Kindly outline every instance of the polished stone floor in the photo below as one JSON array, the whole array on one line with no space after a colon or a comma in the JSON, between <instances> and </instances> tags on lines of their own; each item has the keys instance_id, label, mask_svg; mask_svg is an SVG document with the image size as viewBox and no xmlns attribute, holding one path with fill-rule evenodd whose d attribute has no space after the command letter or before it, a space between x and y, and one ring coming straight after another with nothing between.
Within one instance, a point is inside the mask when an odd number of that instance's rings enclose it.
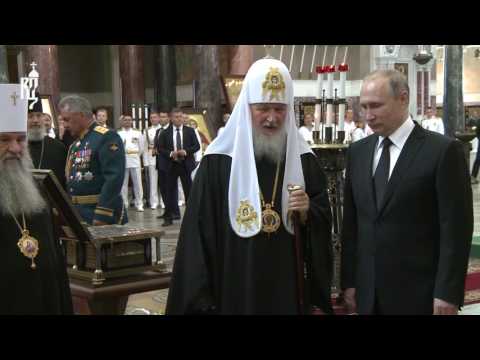
<instances>
[{"instance_id":1,"label":"polished stone floor","mask_svg":"<svg viewBox=\"0 0 480 360\"><path fill-rule=\"evenodd\" d=\"M177 240L180 229L180 225L181 221L174 221L173 225L166 227L162 227L163 220L155 218L163 213L162 209L153 210L146 208L144 212L137 212L134 208L130 208L128 213L130 226L156 230L160 230L165 232L165 236L161 240L161 258L167 266L167 269L171 270L173 263ZM168 289L163 290L131 295L127 304L126 313L130 315L139 314L160 315L164 313ZM182 218L184 211L184 207L180 207ZM154 252L153 257L156 258L156 253Z\"/></svg>"}]
</instances>

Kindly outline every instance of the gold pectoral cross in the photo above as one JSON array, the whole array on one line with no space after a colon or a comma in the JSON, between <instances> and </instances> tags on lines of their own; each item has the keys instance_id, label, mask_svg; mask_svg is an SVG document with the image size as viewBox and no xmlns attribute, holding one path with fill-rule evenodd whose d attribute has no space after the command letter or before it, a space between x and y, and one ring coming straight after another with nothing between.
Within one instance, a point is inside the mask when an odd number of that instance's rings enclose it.
<instances>
[{"instance_id":1,"label":"gold pectoral cross","mask_svg":"<svg viewBox=\"0 0 480 360\"><path fill-rule=\"evenodd\" d=\"M11 97L13 101L13 105L16 106L16 99L19 97L16 93L15 91L10 97Z\"/></svg>"}]
</instances>

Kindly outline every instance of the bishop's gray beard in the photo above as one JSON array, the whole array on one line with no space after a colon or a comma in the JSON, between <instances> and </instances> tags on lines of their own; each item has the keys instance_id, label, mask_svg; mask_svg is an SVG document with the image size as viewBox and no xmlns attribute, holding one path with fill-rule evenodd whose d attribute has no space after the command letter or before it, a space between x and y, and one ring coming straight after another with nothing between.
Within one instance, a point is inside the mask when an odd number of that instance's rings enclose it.
<instances>
[{"instance_id":1,"label":"bishop's gray beard","mask_svg":"<svg viewBox=\"0 0 480 360\"><path fill-rule=\"evenodd\" d=\"M23 214L28 215L42 212L46 207L46 203L40 193L33 177L29 170L33 168L32 161L27 148L25 149L23 157L18 160L8 160L0 159L0 213L7 215L12 213L16 216Z\"/></svg>"},{"instance_id":2,"label":"bishop's gray beard","mask_svg":"<svg viewBox=\"0 0 480 360\"><path fill-rule=\"evenodd\" d=\"M277 134L269 136L261 133L260 131L253 128L253 141L255 157L258 161L264 158L274 163L283 160L286 150L287 135L284 126Z\"/></svg>"},{"instance_id":3,"label":"bishop's gray beard","mask_svg":"<svg viewBox=\"0 0 480 360\"><path fill-rule=\"evenodd\" d=\"M47 135L46 130L44 126L39 126L41 127L33 127L29 129L28 128L27 135L28 141L31 141L35 142L43 140L43 138Z\"/></svg>"}]
</instances>

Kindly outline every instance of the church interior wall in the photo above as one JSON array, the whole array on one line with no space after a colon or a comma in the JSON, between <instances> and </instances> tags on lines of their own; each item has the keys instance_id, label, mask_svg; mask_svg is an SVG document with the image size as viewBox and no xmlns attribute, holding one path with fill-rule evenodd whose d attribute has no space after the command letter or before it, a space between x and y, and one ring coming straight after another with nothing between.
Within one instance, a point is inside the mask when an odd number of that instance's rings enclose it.
<instances>
[{"instance_id":1,"label":"church interior wall","mask_svg":"<svg viewBox=\"0 0 480 360\"><path fill-rule=\"evenodd\" d=\"M295 45L295 48L292 60L292 67L291 71L293 80L303 80L316 79L315 67L322 64L325 49L325 45L317 45L316 52L313 45L306 45L302 72L300 73L304 45ZM346 46L348 47L346 62L350 68L347 74L347 80L358 80L363 78L369 71L370 66L369 53L369 45L338 45L337 54L335 63L337 65L343 62ZM280 59L281 45L276 45L270 51L272 56L283 61L288 68L290 65L290 61L293 50L293 45L283 45L282 59ZM254 61L265 57L265 49L263 45L254 45ZM335 45L328 45L325 66L332 63L334 55ZM315 58L313 64L313 71L309 71L312 69L312 58L315 51ZM336 73L335 79L339 79L339 74Z\"/></svg>"},{"instance_id":2,"label":"church interior wall","mask_svg":"<svg viewBox=\"0 0 480 360\"><path fill-rule=\"evenodd\" d=\"M109 106L113 106L112 83L112 63L109 46L107 45L58 45L58 55L60 79L60 92L61 96L73 94L77 94L86 98L90 101L93 107L102 105Z\"/></svg>"},{"instance_id":3,"label":"church interior wall","mask_svg":"<svg viewBox=\"0 0 480 360\"><path fill-rule=\"evenodd\" d=\"M74 93L80 94L90 100L93 106L104 105L114 107L115 101L112 86L114 75L110 45L58 45L60 80L60 92L62 96ZM347 75L346 96L359 96L361 84L361 80L372 68L372 58L378 68L378 60L375 56L375 45L349 45L347 61L351 68ZM194 45L177 45L176 49L177 57L177 100L181 103L191 103L193 99L192 83L194 71ZM302 97L315 96L316 74L309 73L314 45L306 45L304 65L304 71L300 74L300 65L303 45L296 45L295 55L292 63L293 71L295 96ZM473 57L473 49L468 49L465 55L464 78L464 99L467 104L480 104L480 60ZM391 60L391 62L407 62L409 66L409 83L411 87L411 112L414 113L416 88L415 74L417 67L412 58L417 46L413 45L402 45L397 58ZM145 50L145 69L146 102L153 103L154 71L154 50L152 45L146 45ZM437 61L431 72L430 94L436 97L437 104L441 104L443 100L443 61ZM220 52L222 73L228 73L228 46L222 45ZM254 60L265 56L265 49L263 45L253 45L254 51ZM284 45L283 60L288 66L293 45ZM324 46L318 44L314 65L318 64L323 56ZM343 59L345 48L342 44L337 51L337 63ZM333 55L334 45L329 45L326 63L331 62ZM274 57L279 57L280 45L276 45L271 51ZM338 73L334 80L338 83Z\"/></svg>"},{"instance_id":4,"label":"church interior wall","mask_svg":"<svg viewBox=\"0 0 480 360\"><path fill-rule=\"evenodd\" d=\"M58 45L59 70L60 74L60 89L64 92L100 93L112 91L112 78L110 50L108 45Z\"/></svg>"},{"instance_id":5,"label":"church interior wall","mask_svg":"<svg viewBox=\"0 0 480 360\"><path fill-rule=\"evenodd\" d=\"M108 45L59 45L59 64L61 97L75 93L85 97L91 102L93 107L102 105L113 107L114 103L112 88L112 56ZM181 103L191 103L193 99L192 81L194 72L193 65L194 45L180 45L176 47L177 59L177 101ZM350 68L347 78L346 90L347 96L358 96L360 91L361 79L369 70L369 60L365 55L369 50L369 45L355 45L349 46L347 58ZM308 79L307 64L310 69L313 52L313 45L307 45L305 56L304 65L304 70L299 77L302 45L297 45L292 66L297 73L298 80L294 80L294 90L295 96L315 96L316 76L312 74L311 80ZM154 103L154 49L152 45L146 45L144 52L145 95L147 103ZM221 69L222 73L228 73L226 54L228 50L224 48L221 52ZM261 45L254 45L254 60L265 56L265 48ZM317 46L315 66L323 56L324 46ZM292 46L287 44L284 48L284 61L291 54ZM333 59L334 46L329 46L327 56L327 63ZM337 59L343 59L345 48L340 46L337 52ZM275 57L275 51L279 52L281 46L277 45L272 53ZM338 83L338 73L335 82Z\"/></svg>"},{"instance_id":6,"label":"church interior wall","mask_svg":"<svg viewBox=\"0 0 480 360\"><path fill-rule=\"evenodd\" d=\"M464 53L464 69L463 67L464 74L463 78L464 96L464 101L468 107L468 105L480 105L480 59L474 57L474 49L468 47ZM436 85L437 103L441 104L443 102L443 98L444 76L443 77L444 65L443 56L442 52L438 52L439 60L436 65L437 79Z\"/></svg>"}]
</instances>

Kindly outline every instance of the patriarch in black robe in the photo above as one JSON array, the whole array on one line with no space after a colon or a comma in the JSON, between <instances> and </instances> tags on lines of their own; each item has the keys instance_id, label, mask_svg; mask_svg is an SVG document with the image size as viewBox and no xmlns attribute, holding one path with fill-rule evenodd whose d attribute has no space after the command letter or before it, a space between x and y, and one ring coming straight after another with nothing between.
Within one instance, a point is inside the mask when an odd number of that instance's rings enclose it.
<instances>
[{"instance_id":1,"label":"patriarch in black robe","mask_svg":"<svg viewBox=\"0 0 480 360\"><path fill-rule=\"evenodd\" d=\"M332 313L330 288L333 268L333 253L331 243L331 212L327 192L326 178L308 144L299 136L294 119L292 81L287 68L279 60L263 59L253 64L245 79L242 90L225 130L211 143L194 176L194 181L182 225L175 257L172 279L167 302L166 314L289 314L310 313L315 307L324 313ZM304 257L301 261L305 270L304 309L299 310L298 303L295 240L291 217L292 211L298 211L300 220L300 237L303 243ZM299 185L300 189L289 193L287 185Z\"/></svg>"}]
</instances>

